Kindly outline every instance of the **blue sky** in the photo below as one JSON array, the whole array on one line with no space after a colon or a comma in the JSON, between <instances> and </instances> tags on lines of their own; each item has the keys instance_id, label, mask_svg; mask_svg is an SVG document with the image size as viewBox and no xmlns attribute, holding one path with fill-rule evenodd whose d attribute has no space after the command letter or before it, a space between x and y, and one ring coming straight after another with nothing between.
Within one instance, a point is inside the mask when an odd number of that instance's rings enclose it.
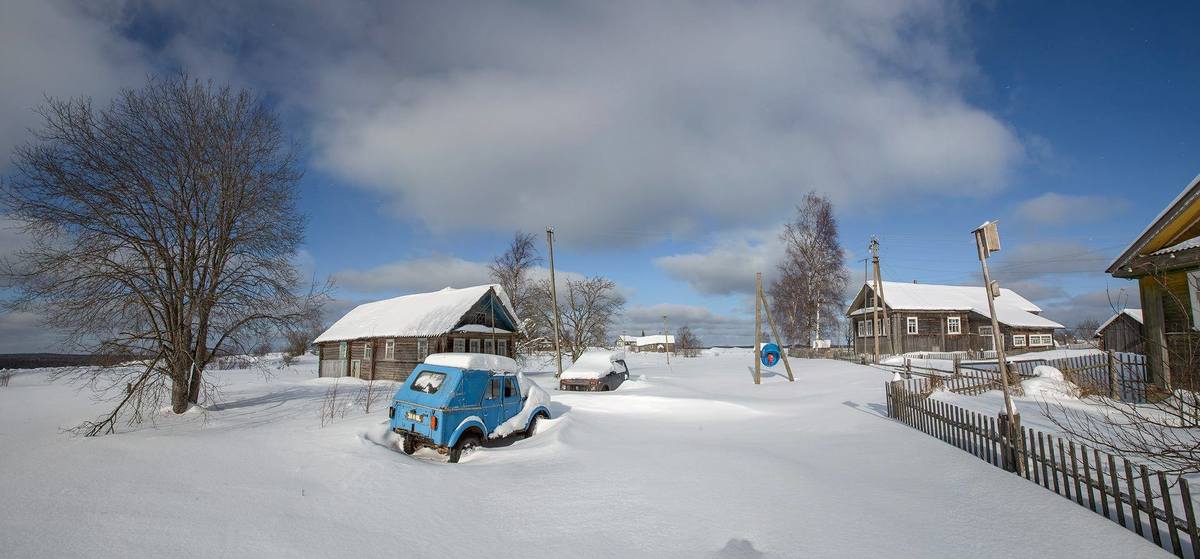
<instances>
[{"instance_id":1,"label":"blue sky","mask_svg":"<svg viewBox=\"0 0 1200 559\"><path fill-rule=\"evenodd\" d=\"M107 98L121 86L137 86L150 73L186 68L192 75L260 90L276 105L308 157L300 207L311 220L301 264L319 278L333 276L339 286L333 314L357 302L414 291L484 281L483 268L518 228L541 234L548 225L559 231L556 262L562 272L611 276L628 296L627 312L616 331L655 330L661 313L693 326L707 343L746 343L751 335L753 272L770 272L781 253L775 238L795 203L812 188L834 200L852 279L859 281L867 241L881 238L884 279L954 284L978 281L971 230L985 219L1000 219L1005 248L993 264L1000 281L1042 305L1047 316L1069 325L1110 314L1110 297L1133 286L1102 274L1106 264L1200 171L1192 131L1200 122L1198 53L1187 24L1197 18L1195 5L1091 3L1086 11L1064 3L963 4L913 0L882 3L608 2L438 4L258 2L232 6L202 2L19 2L8 7L0 27L0 118L13 124L0 131L0 174L42 95ZM0 315L0 351L36 351L56 347L32 315ZM0 251L12 251L22 240L10 225L0 229Z\"/></svg>"}]
</instances>

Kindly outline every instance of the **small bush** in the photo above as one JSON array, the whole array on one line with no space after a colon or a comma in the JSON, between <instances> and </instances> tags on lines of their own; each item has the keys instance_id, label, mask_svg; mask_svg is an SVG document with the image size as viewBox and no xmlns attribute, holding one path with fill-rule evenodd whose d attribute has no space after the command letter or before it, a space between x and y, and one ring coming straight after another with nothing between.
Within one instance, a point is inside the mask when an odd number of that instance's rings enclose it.
<instances>
[{"instance_id":1,"label":"small bush","mask_svg":"<svg viewBox=\"0 0 1200 559\"><path fill-rule=\"evenodd\" d=\"M12 370L4 369L6 370L0 370L0 387L7 387L14 373Z\"/></svg>"}]
</instances>

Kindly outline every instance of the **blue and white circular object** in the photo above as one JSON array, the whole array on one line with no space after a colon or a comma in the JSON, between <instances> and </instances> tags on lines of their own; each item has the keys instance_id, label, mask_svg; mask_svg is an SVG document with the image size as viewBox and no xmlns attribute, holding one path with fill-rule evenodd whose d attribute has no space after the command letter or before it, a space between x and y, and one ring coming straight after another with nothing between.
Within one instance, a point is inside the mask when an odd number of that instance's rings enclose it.
<instances>
[{"instance_id":1,"label":"blue and white circular object","mask_svg":"<svg viewBox=\"0 0 1200 559\"><path fill-rule=\"evenodd\" d=\"M779 346L774 343L767 343L762 345L760 352L760 360L764 366L771 367L778 363L781 357L781 351Z\"/></svg>"}]
</instances>

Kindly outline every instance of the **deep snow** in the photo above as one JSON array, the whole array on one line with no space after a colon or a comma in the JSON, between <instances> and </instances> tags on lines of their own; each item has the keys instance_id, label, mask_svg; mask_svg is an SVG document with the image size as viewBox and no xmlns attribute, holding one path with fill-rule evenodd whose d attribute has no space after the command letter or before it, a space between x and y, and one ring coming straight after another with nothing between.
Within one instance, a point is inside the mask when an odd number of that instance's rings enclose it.
<instances>
[{"instance_id":1,"label":"deep snow","mask_svg":"<svg viewBox=\"0 0 1200 559\"><path fill-rule=\"evenodd\" d=\"M627 355L632 379L612 393L550 392L553 416L532 439L495 442L456 465L392 451L386 429L386 403L367 416L357 409L322 429L319 411L330 381L315 379L315 361L309 359L266 380L254 371L213 372L225 383L223 403L177 417L163 416L133 432L93 439L72 438L58 431L104 410L75 386L48 382L45 371L21 372L0 395L0 556L219 557L931 557L1160 556L1154 545L1097 515L961 451L884 417L883 385L891 373L838 361L794 359L795 383L768 369L761 385L753 385L749 350L722 350L696 359L673 358L668 367L662 354ZM527 376L550 390L555 384L551 373L535 372ZM340 381L348 397L361 382Z\"/></svg>"}]
</instances>

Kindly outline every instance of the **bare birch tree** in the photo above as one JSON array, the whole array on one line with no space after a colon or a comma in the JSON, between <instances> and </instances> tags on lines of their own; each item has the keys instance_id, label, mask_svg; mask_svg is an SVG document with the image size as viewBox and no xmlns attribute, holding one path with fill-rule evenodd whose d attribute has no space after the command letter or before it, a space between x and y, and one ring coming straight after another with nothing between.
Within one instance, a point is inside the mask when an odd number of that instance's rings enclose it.
<instances>
[{"instance_id":1,"label":"bare birch tree","mask_svg":"<svg viewBox=\"0 0 1200 559\"><path fill-rule=\"evenodd\" d=\"M843 295L848 278L844 262L844 255L838 239L838 228L829 199L810 191L798 207L795 219L786 224L780 238L784 243L787 258L779 265L780 276L769 288L773 301L773 311L779 320L781 332L789 344L805 343L816 334L818 324L830 328L836 327L836 315L842 311Z\"/></svg>"},{"instance_id":2,"label":"bare birch tree","mask_svg":"<svg viewBox=\"0 0 1200 559\"><path fill-rule=\"evenodd\" d=\"M291 260L301 242L306 220L296 211L296 185L301 176L293 147L286 141L277 117L256 94L175 76L123 91L104 109L96 109L90 100L48 100L40 109L44 127L34 133L34 141L16 150L13 175L2 184L3 202L33 238L32 246L3 263L2 274L17 290L8 307L39 312L51 327L65 331L76 345L99 354L140 356L142 365L96 383L98 390L117 389L122 393L112 413L80 428L88 436L112 431L122 416L135 422L142 410L155 408L168 393L172 411L180 413L199 400L206 384L203 372L217 354L246 351L251 344L277 336L290 325L314 318L325 298L325 288L304 288Z\"/></svg>"},{"instance_id":3,"label":"bare birch tree","mask_svg":"<svg viewBox=\"0 0 1200 559\"><path fill-rule=\"evenodd\" d=\"M679 354L684 357L698 357L702 342L687 325L683 325L677 331L675 335L677 349Z\"/></svg>"},{"instance_id":4,"label":"bare birch tree","mask_svg":"<svg viewBox=\"0 0 1200 559\"><path fill-rule=\"evenodd\" d=\"M519 231L514 236L505 252L495 258L489 266L489 274L492 280L500 285L508 295L517 319L522 322L522 339L518 340L516 348L519 355L534 342L553 330L539 331L536 322L529 319L531 310L527 303L532 288L529 276L529 270L542 261L536 249L536 235Z\"/></svg>"}]
</instances>

